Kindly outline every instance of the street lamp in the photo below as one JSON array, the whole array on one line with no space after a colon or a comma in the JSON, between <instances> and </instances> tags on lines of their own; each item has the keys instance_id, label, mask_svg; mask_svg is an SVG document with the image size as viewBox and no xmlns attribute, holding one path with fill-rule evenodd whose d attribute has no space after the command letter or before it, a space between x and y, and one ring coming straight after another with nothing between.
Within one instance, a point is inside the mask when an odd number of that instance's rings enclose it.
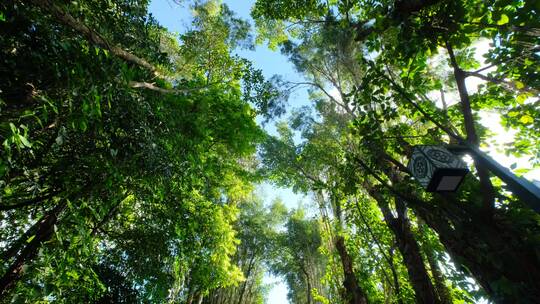
<instances>
[{"instance_id":1,"label":"street lamp","mask_svg":"<svg viewBox=\"0 0 540 304\"><path fill-rule=\"evenodd\" d=\"M413 152L408 165L408 169L419 183L430 192L455 192L468 172L467 165L458 157L464 154L469 154L478 162L484 166L503 181L511 192L515 194L521 201L529 206L538 213L540 213L540 187L524 178L517 176L494 160L475 146L465 141L460 145L448 145L448 147L428 145L421 145L413 147Z\"/></svg>"},{"instance_id":2,"label":"street lamp","mask_svg":"<svg viewBox=\"0 0 540 304\"><path fill-rule=\"evenodd\" d=\"M419 145L414 147L408 167L415 179L429 192L455 192L469 171L465 163L444 147L432 145Z\"/></svg>"}]
</instances>

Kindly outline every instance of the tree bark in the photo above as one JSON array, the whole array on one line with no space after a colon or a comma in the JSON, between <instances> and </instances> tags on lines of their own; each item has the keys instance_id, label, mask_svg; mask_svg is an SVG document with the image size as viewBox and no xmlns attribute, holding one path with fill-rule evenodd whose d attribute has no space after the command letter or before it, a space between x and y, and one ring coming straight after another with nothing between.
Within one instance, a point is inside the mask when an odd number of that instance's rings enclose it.
<instances>
[{"instance_id":1,"label":"tree bark","mask_svg":"<svg viewBox=\"0 0 540 304\"><path fill-rule=\"evenodd\" d=\"M307 304L311 304L312 303L311 290L311 282L309 274L305 268L305 267L302 261L300 264L300 267L302 271L306 278L307 288Z\"/></svg>"},{"instance_id":2,"label":"tree bark","mask_svg":"<svg viewBox=\"0 0 540 304\"><path fill-rule=\"evenodd\" d=\"M453 304L452 298L447 286L446 287L444 276L438 265L432 249L430 248L424 248L424 252L426 256L428 263L430 267L438 298L442 304Z\"/></svg>"},{"instance_id":3,"label":"tree bark","mask_svg":"<svg viewBox=\"0 0 540 304\"><path fill-rule=\"evenodd\" d=\"M250 259L248 264L248 268L246 272L246 281L243 282L239 297L238 302L238 304L242 304L242 302L248 281L255 261L255 254L253 254L253 255Z\"/></svg>"},{"instance_id":4,"label":"tree bark","mask_svg":"<svg viewBox=\"0 0 540 304\"><path fill-rule=\"evenodd\" d=\"M51 0L32 0L31 2L45 11L47 11L52 15L60 22L68 26L80 34L93 44L109 51L116 56L128 62L130 62L146 69L156 75L158 74L157 68L147 61L118 47L111 44L98 33L81 22L77 20L67 12L62 9Z\"/></svg>"},{"instance_id":5,"label":"tree bark","mask_svg":"<svg viewBox=\"0 0 540 304\"><path fill-rule=\"evenodd\" d=\"M352 259L348 252L346 248L345 243L343 236L338 235L335 242L336 248L340 257L341 262L344 273L344 280L343 284L346 292L346 304L367 304L368 302L367 297L365 293L358 284L353 268L353 264Z\"/></svg>"},{"instance_id":6,"label":"tree bark","mask_svg":"<svg viewBox=\"0 0 540 304\"><path fill-rule=\"evenodd\" d=\"M451 64L453 68L456 82L460 98L461 111L464 118L465 129L467 133L467 141L475 146L479 146L479 140L474 123L474 116L473 116L469 98L465 82L466 75L463 70L461 70L458 64L452 47L450 43L446 40L446 47L449 54ZM483 194L483 203L484 213L487 217L491 217L493 212L494 206L495 190L489 178L489 171L477 161L475 161L475 167L476 167L480 182L480 186Z\"/></svg>"},{"instance_id":7,"label":"tree bark","mask_svg":"<svg viewBox=\"0 0 540 304\"><path fill-rule=\"evenodd\" d=\"M398 218L394 217L387 204L380 194L374 194L381 210L388 225L395 237L398 248L403 257L404 263L408 271L410 281L416 294L417 303L439 303L434 287L429 277L428 273L421 255L420 249L410 227L410 223L406 217L404 212L398 212ZM403 204L403 202L399 202L400 198L396 198L396 204Z\"/></svg>"},{"instance_id":8,"label":"tree bark","mask_svg":"<svg viewBox=\"0 0 540 304\"><path fill-rule=\"evenodd\" d=\"M15 285L17 281L23 273L23 266L37 255L39 249L42 243L50 239L54 232L54 227L58 221L58 218L62 212L67 206L67 202L64 201L59 203L41 219L34 237L21 251L15 260L0 279L0 298L4 298Z\"/></svg>"}]
</instances>

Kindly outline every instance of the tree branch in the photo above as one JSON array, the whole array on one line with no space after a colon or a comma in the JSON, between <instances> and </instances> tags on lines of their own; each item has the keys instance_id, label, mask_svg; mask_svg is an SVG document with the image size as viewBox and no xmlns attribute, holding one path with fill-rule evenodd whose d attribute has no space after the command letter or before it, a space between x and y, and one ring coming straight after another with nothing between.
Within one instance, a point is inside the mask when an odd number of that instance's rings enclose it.
<instances>
[{"instance_id":1,"label":"tree branch","mask_svg":"<svg viewBox=\"0 0 540 304\"><path fill-rule=\"evenodd\" d=\"M40 197L36 197L23 202L15 203L17 204L7 205L0 205L0 211L7 211L21 208L26 207L51 198L55 195L59 193L60 192L52 192Z\"/></svg>"},{"instance_id":2,"label":"tree branch","mask_svg":"<svg viewBox=\"0 0 540 304\"><path fill-rule=\"evenodd\" d=\"M216 83L210 83L209 85L191 88L181 89L167 89L156 86L152 83L144 82L129 81L129 87L134 88L141 88L150 90L158 92L164 94L172 94L176 95L185 94L189 92L197 91L206 89L215 84Z\"/></svg>"},{"instance_id":3,"label":"tree branch","mask_svg":"<svg viewBox=\"0 0 540 304\"><path fill-rule=\"evenodd\" d=\"M55 4L50 0L30 0L33 4L41 8L42 10L47 11L53 15L57 20L75 30L93 44L106 49L116 56L130 62L147 69L155 75L159 74L157 68L146 60L124 50L117 46L112 45L104 38L100 34L76 19L71 15Z\"/></svg>"},{"instance_id":4,"label":"tree branch","mask_svg":"<svg viewBox=\"0 0 540 304\"><path fill-rule=\"evenodd\" d=\"M465 82L466 74L460 67L456 59L452 46L448 40L444 42L449 55L451 66L453 67L455 80L457 85L460 98L461 111L464 119L464 123L467 136L467 142L475 147L479 147L480 139L475 128L475 119L472 110L470 101ZM495 207L495 190L491 182L489 175L489 171L482 164L475 160L475 164L480 182L481 187L483 194L483 203L486 216L491 216Z\"/></svg>"},{"instance_id":5,"label":"tree branch","mask_svg":"<svg viewBox=\"0 0 540 304\"><path fill-rule=\"evenodd\" d=\"M510 90L513 90L522 92L527 93L531 93L536 95L540 93L539 91L533 88L528 87L518 88L515 82L489 76L481 74L481 73L475 71L471 72L467 71L464 71L465 75L465 77L473 76L492 83L499 84L505 87Z\"/></svg>"}]
</instances>

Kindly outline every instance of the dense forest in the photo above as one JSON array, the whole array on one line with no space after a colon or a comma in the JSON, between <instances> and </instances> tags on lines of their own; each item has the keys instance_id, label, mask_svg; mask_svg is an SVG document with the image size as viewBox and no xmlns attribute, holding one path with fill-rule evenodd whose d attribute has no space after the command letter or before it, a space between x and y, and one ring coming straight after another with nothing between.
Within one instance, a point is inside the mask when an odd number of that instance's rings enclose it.
<instances>
[{"instance_id":1,"label":"dense forest","mask_svg":"<svg viewBox=\"0 0 540 304\"><path fill-rule=\"evenodd\" d=\"M149 12L149 0L1 0L0 11L0 303L138 303L235 304L265 303L270 286L264 278L270 274L282 278L288 289L287 299L294 304L438 303L540 303L540 218L537 201L525 197L472 151L497 151L528 166L508 166L519 180L530 185L528 171L540 167L540 0L255 0L248 21L219 0L174 0L169 4L183 6L193 14L186 32L178 34L165 29ZM469 171L455 192L428 191L407 164L418 147L444 147L434 158L456 157ZM267 77L254 63L238 55L237 51L264 45L287 58L303 79L295 82L282 75ZM291 208L277 197L271 203L256 189L265 182L306 195L310 205ZM288 101L298 89L308 89L307 106L296 107ZM494 133L495 126L505 130L505 143Z\"/></svg>"}]
</instances>

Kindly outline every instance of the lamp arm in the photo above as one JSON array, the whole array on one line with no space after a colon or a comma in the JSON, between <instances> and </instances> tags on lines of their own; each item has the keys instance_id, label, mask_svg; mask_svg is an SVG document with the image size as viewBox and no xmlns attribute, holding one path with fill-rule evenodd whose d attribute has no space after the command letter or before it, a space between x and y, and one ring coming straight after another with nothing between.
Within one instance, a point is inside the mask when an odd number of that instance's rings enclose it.
<instances>
[{"instance_id":1,"label":"lamp arm","mask_svg":"<svg viewBox=\"0 0 540 304\"><path fill-rule=\"evenodd\" d=\"M508 169L500 164L477 147L467 142L463 142L463 146L450 146L449 149L454 152L468 152L475 159L480 162L494 174L507 184L511 191L524 203L538 213L540 213L540 188L539 188L527 179L517 176Z\"/></svg>"}]
</instances>

